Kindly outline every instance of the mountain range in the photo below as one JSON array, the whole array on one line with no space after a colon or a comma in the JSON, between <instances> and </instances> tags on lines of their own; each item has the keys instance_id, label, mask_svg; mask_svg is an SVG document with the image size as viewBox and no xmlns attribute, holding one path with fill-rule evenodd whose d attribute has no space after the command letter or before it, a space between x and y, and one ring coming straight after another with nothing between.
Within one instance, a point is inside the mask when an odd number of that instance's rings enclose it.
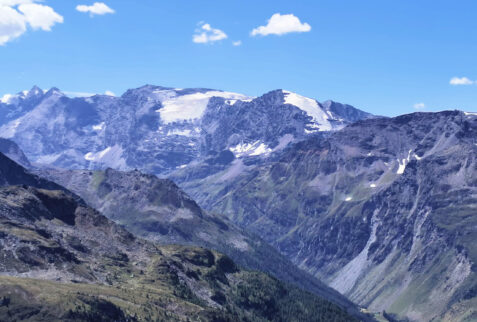
<instances>
[{"instance_id":1,"label":"mountain range","mask_svg":"<svg viewBox=\"0 0 477 322\"><path fill-rule=\"evenodd\" d=\"M352 107L329 101L321 104L314 100L287 91L277 90L256 98L239 94L207 89L176 89L148 85L137 89L129 90L120 97L101 95L79 98L70 98L54 87L46 92L35 86L31 90L4 97L0 104L0 136L15 141L28 156L31 162L43 165L74 169L101 169L109 167L121 170L139 169L148 173L159 175L184 167L191 163L207 158L214 162L220 163L244 156L263 156L284 148L289 143L321 131L337 130L354 121L371 116Z\"/></svg>"},{"instance_id":2,"label":"mountain range","mask_svg":"<svg viewBox=\"0 0 477 322\"><path fill-rule=\"evenodd\" d=\"M477 114L458 111L410 114L392 118L374 116L348 105L329 101L322 103L288 91L276 90L257 97L208 89L180 89L148 85L127 91L120 97L100 95L72 99L55 88L46 91L36 88L0 99L0 136L6 139L0 143L0 151L38 175L33 177L77 202L96 209L148 245L180 244L184 246L167 246L179 251L199 246L213 249L214 258L226 254L241 267L263 271L333 302L337 309L364 320L371 318L359 313L356 306L334 290L371 312L383 312L379 319L419 321L471 321L477 318L476 237L477 164L475 158L477 146ZM243 317L252 314L242 307L230 303L232 311ZM36 181L20 182L11 182L38 188ZM228 300L233 288L221 291Z\"/></svg>"}]
</instances>

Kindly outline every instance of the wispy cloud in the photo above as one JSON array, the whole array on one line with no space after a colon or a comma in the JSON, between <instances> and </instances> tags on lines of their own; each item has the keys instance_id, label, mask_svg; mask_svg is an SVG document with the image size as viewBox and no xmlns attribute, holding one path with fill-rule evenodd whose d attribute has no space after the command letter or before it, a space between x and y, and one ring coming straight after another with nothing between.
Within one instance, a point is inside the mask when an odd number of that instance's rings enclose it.
<instances>
[{"instance_id":1,"label":"wispy cloud","mask_svg":"<svg viewBox=\"0 0 477 322\"><path fill-rule=\"evenodd\" d=\"M3 45L12 40L19 37L27 31L29 27L34 30L50 31L53 26L58 23L63 23L64 19L61 15L54 11L54 9L49 6L39 4L40 0L0 0L0 45Z\"/></svg>"},{"instance_id":2,"label":"wispy cloud","mask_svg":"<svg viewBox=\"0 0 477 322\"><path fill-rule=\"evenodd\" d=\"M426 107L425 103L417 103L413 105L414 109L419 110L425 109Z\"/></svg>"},{"instance_id":3,"label":"wispy cloud","mask_svg":"<svg viewBox=\"0 0 477 322\"><path fill-rule=\"evenodd\" d=\"M471 85L476 83L477 82L469 79L470 78L464 77L454 77L450 80L450 84L453 85Z\"/></svg>"},{"instance_id":4,"label":"wispy cloud","mask_svg":"<svg viewBox=\"0 0 477 322\"><path fill-rule=\"evenodd\" d=\"M202 22L200 23L199 24L199 28L195 29L195 33L193 36L193 42L196 43L200 43L204 44L207 43L211 43L225 39L229 38L228 37L226 33L219 29L212 28L210 24Z\"/></svg>"},{"instance_id":5,"label":"wispy cloud","mask_svg":"<svg viewBox=\"0 0 477 322\"><path fill-rule=\"evenodd\" d=\"M102 2L95 2L94 4L89 6L87 5L78 5L76 8L77 11L85 13L90 13L90 16L99 15L112 14L116 12L104 3Z\"/></svg>"},{"instance_id":6,"label":"wispy cloud","mask_svg":"<svg viewBox=\"0 0 477 322\"><path fill-rule=\"evenodd\" d=\"M255 36L259 35L263 36L272 35L283 35L288 33L301 32L307 32L311 31L311 26L307 23L302 23L299 18L292 14L288 14L282 15L280 13L275 13L268 21L267 26L260 26L252 30L251 36Z\"/></svg>"},{"instance_id":7,"label":"wispy cloud","mask_svg":"<svg viewBox=\"0 0 477 322\"><path fill-rule=\"evenodd\" d=\"M101 95L101 94L86 92L65 91L64 91L63 93L68 96L71 97L75 98L80 97L78 98L87 97L91 97L97 95ZM103 95L110 96L117 96L112 91L106 90Z\"/></svg>"},{"instance_id":8,"label":"wispy cloud","mask_svg":"<svg viewBox=\"0 0 477 322\"><path fill-rule=\"evenodd\" d=\"M240 41L236 41L232 42L233 46L241 46L242 45L242 41L238 40Z\"/></svg>"},{"instance_id":9,"label":"wispy cloud","mask_svg":"<svg viewBox=\"0 0 477 322\"><path fill-rule=\"evenodd\" d=\"M70 97L76 98L77 97L90 97L96 95L95 93L81 92L67 91L63 91L64 94Z\"/></svg>"}]
</instances>

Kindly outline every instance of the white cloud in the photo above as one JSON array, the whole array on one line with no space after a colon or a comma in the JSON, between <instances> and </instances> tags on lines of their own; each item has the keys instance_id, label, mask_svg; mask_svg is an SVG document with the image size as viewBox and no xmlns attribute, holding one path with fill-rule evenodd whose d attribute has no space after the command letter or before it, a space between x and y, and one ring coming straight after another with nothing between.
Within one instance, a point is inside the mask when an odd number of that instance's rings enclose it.
<instances>
[{"instance_id":1,"label":"white cloud","mask_svg":"<svg viewBox=\"0 0 477 322\"><path fill-rule=\"evenodd\" d=\"M453 85L471 85L475 83L477 82L473 81L466 77L454 77L450 80L450 84Z\"/></svg>"},{"instance_id":2,"label":"white cloud","mask_svg":"<svg viewBox=\"0 0 477 322\"><path fill-rule=\"evenodd\" d=\"M77 5L76 10L80 12L87 13L89 12L91 16L98 15L112 14L116 12L104 3L102 2L95 2L94 4L89 6L87 5Z\"/></svg>"},{"instance_id":3,"label":"white cloud","mask_svg":"<svg viewBox=\"0 0 477 322\"><path fill-rule=\"evenodd\" d=\"M75 98L78 97L91 97L97 94L93 93L83 92L80 92L64 91L63 93L68 96L71 97Z\"/></svg>"},{"instance_id":4,"label":"white cloud","mask_svg":"<svg viewBox=\"0 0 477 322\"><path fill-rule=\"evenodd\" d=\"M235 46L241 46L242 45L242 41L238 40L240 41L235 41L232 43L234 47Z\"/></svg>"},{"instance_id":5,"label":"white cloud","mask_svg":"<svg viewBox=\"0 0 477 322\"><path fill-rule=\"evenodd\" d=\"M0 6L10 6L8 7L16 6L20 4L24 4L36 2L42 2L38 0L0 0Z\"/></svg>"},{"instance_id":6,"label":"white cloud","mask_svg":"<svg viewBox=\"0 0 477 322\"><path fill-rule=\"evenodd\" d=\"M3 45L9 41L20 36L25 32L26 32L27 28L24 18L19 12L12 8L7 6L0 6L0 45Z\"/></svg>"},{"instance_id":7,"label":"white cloud","mask_svg":"<svg viewBox=\"0 0 477 322\"><path fill-rule=\"evenodd\" d=\"M34 30L40 29L46 31L50 31L53 26L58 23L63 23L63 17L54 11L54 9L48 6L42 4L38 4L39 0L0 0L0 45L3 45L12 40L19 37L27 31L29 26Z\"/></svg>"},{"instance_id":8,"label":"white cloud","mask_svg":"<svg viewBox=\"0 0 477 322\"><path fill-rule=\"evenodd\" d=\"M426 107L425 103L416 103L415 105L414 103L414 108L418 110L425 109Z\"/></svg>"},{"instance_id":9,"label":"white cloud","mask_svg":"<svg viewBox=\"0 0 477 322\"><path fill-rule=\"evenodd\" d=\"M300 19L292 14L288 14L282 15L280 13L276 13L268 20L268 24L265 26L260 26L252 30L251 35L254 36L260 35L265 36L273 34L276 35L283 35L288 33L297 32L308 32L311 30L311 26L307 23L301 23Z\"/></svg>"},{"instance_id":10,"label":"white cloud","mask_svg":"<svg viewBox=\"0 0 477 322\"><path fill-rule=\"evenodd\" d=\"M209 24L205 23L199 23L199 28L195 30L195 34L193 36L193 42L196 43L211 43L225 39L229 38L228 37L222 30L213 28Z\"/></svg>"},{"instance_id":11,"label":"white cloud","mask_svg":"<svg viewBox=\"0 0 477 322\"><path fill-rule=\"evenodd\" d=\"M84 92L66 91L65 90L64 94L70 97L77 98L77 97L81 98L86 97L91 97L97 95L97 93ZM109 96L117 96L111 91L108 90L104 92L104 95Z\"/></svg>"},{"instance_id":12,"label":"white cloud","mask_svg":"<svg viewBox=\"0 0 477 322\"><path fill-rule=\"evenodd\" d=\"M51 28L57 23L63 23L64 20L62 16L55 12L51 7L38 4L33 3L29 4L23 4L19 5L18 9L24 16L28 24L34 29L41 29L45 31L51 31Z\"/></svg>"}]
</instances>

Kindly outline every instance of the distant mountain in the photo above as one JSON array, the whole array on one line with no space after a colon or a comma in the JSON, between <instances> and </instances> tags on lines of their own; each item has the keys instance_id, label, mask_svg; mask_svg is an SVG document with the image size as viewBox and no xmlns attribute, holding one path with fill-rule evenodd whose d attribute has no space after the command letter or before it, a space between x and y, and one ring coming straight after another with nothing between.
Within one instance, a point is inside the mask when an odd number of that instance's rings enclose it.
<instances>
[{"instance_id":1,"label":"distant mountain","mask_svg":"<svg viewBox=\"0 0 477 322\"><path fill-rule=\"evenodd\" d=\"M2 97L0 104L0 137L11 139L19 145L34 164L73 169L103 169L107 167L118 169L139 169L148 173L165 174L205 159L218 163L230 163L233 159L247 157L259 158L282 149L292 142L323 131L335 131L354 121L371 117L371 115L347 105L331 102L319 103L315 100L282 90L273 91L257 98L249 97L239 94L207 89L176 89L149 85L136 89L129 90L120 97L101 95L83 98L70 98L54 87L46 92L34 86L32 90Z\"/></svg>"},{"instance_id":2,"label":"distant mountain","mask_svg":"<svg viewBox=\"0 0 477 322\"><path fill-rule=\"evenodd\" d=\"M161 246L139 239L86 205L82 200L57 185L32 175L9 159L0 154L1 181L0 194L0 245L0 321L131 321L154 320L181 321L192 319L207 321L266 321L270 320L323 321L358 321L339 307L324 299L285 284L265 274L241 269L229 258L216 252L201 248L174 246Z\"/></svg>"},{"instance_id":3,"label":"distant mountain","mask_svg":"<svg viewBox=\"0 0 477 322\"><path fill-rule=\"evenodd\" d=\"M359 121L329 135L313 137L289 147L278 157L254 166L237 165L234 172L228 167L211 175L199 176L200 172L186 169L175 174L175 180L206 209L228 215L231 220L249 231L257 234L273 245L300 267L320 278L351 299L375 311L383 311L416 321L442 320L447 321L471 321L477 317L477 207L477 114L454 111L436 113L418 113L391 118L378 118Z\"/></svg>"}]
</instances>

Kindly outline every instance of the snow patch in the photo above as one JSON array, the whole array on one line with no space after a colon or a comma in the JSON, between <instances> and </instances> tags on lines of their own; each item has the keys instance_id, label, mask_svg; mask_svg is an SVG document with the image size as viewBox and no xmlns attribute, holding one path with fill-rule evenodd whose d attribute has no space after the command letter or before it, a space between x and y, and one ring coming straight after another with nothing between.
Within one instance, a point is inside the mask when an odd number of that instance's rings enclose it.
<instances>
[{"instance_id":1,"label":"snow patch","mask_svg":"<svg viewBox=\"0 0 477 322\"><path fill-rule=\"evenodd\" d=\"M372 183L374 184L370 184L371 189L372 188L376 188L376 184Z\"/></svg>"},{"instance_id":2,"label":"snow patch","mask_svg":"<svg viewBox=\"0 0 477 322\"><path fill-rule=\"evenodd\" d=\"M354 198L350 197L346 197L345 201L349 202L350 201Z\"/></svg>"},{"instance_id":3,"label":"snow patch","mask_svg":"<svg viewBox=\"0 0 477 322\"><path fill-rule=\"evenodd\" d=\"M175 129L171 131L168 131L167 136L171 136L174 135L190 137L192 131L190 129L184 130Z\"/></svg>"},{"instance_id":4,"label":"snow patch","mask_svg":"<svg viewBox=\"0 0 477 322\"><path fill-rule=\"evenodd\" d=\"M399 165L397 172L397 174L403 174L405 170L406 166L406 159L403 159L402 161L402 165L401 163L399 159L397 160Z\"/></svg>"},{"instance_id":5,"label":"snow patch","mask_svg":"<svg viewBox=\"0 0 477 322\"><path fill-rule=\"evenodd\" d=\"M237 158L239 158L243 156L255 156L268 154L272 152L272 148L271 150L267 145L260 141L256 141L252 143L243 143L239 144L236 146L229 149L230 151L234 153Z\"/></svg>"},{"instance_id":6,"label":"snow patch","mask_svg":"<svg viewBox=\"0 0 477 322\"><path fill-rule=\"evenodd\" d=\"M111 147L107 147L107 148L101 151L95 153L91 152L88 153L84 156L85 160L89 161L93 161L95 162L99 160L105 156L111 149Z\"/></svg>"},{"instance_id":7,"label":"snow patch","mask_svg":"<svg viewBox=\"0 0 477 322\"><path fill-rule=\"evenodd\" d=\"M105 122L101 122L101 123L97 125L93 125L92 128L93 130L98 131L102 131L105 127Z\"/></svg>"},{"instance_id":8,"label":"snow patch","mask_svg":"<svg viewBox=\"0 0 477 322\"><path fill-rule=\"evenodd\" d=\"M163 108L157 110L156 112L160 113L160 116L164 123L169 123L181 121L189 121L201 118L207 107L210 98L215 97L221 97L227 99L240 100L249 98L243 95L229 92L213 91L209 91L204 93L196 93L187 95L170 97L162 101Z\"/></svg>"},{"instance_id":9,"label":"snow patch","mask_svg":"<svg viewBox=\"0 0 477 322\"><path fill-rule=\"evenodd\" d=\"M226 104L230 105L234 105L238 100L226 100Z\"/></svg>"},{"instance_id":10,"label":"snow patch","mask_svg":"<svg viewBox=\"0 0 477 322\"><path fill-rule=\"evenodd\" d=\"M401 161L399 159L397 160L399 165L397 172L397 174L403 174L408 163L410 162L412 149L408 151L408 157L406 159L402 159L402 164Z\"/></svg>"},{"instance_id":11,"label":"snow patch","mask_svg":"<svg viewBox=\"0 0 477 322\"><path fill-rule=\"evenodd\" d=\"M464 112L465 115L470 116L477 116L477 112Z\"/></svg>"},{"instance_id":12,"label":"snow patch","mask_svg":"<svg viewBox=\"0 0 477 322\"><path fill-rule=\"evenodd\" d=\"M122 156L123 152L123 148L118 145L113 145L115 146L110 146L101 151L97 152L90 152L84 155L84 159L88 161L96 163L100 163L114 168L122 169L126 168L126 163Z\"/></svg>"},{"instance_id":13,"label":"snow patch","mask_svg":"<svg viewBox=\"0 0 477 322\"><path fill-rule=\"evenodd\" d=\"M330 117L320 106L316 100L312 99L287 91L282 91L285 95L285 104L290 104L295 106L304 111L307 115L311 116L313 121L316 123L310 126L313 128L315 128L319 131L328 131L332 129L332 125L329 121ZM312 133L317 132L312 129L307 129L305 133Z\"/></svg>"}]
</instances>

